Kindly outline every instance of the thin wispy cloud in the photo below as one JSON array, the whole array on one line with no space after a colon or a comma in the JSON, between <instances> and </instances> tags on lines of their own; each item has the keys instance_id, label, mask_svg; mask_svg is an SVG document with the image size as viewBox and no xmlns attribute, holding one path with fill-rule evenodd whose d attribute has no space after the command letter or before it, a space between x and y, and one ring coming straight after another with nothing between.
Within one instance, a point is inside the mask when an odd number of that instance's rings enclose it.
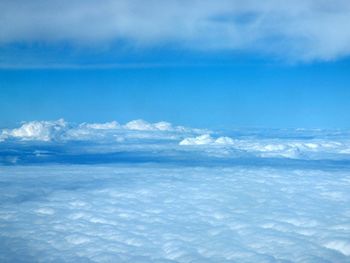
<instances>
[{"instance_id":1,"label":"thin wispy cloud","mask_svg":"<svg viewBox=\"0 0 350 263\"><path fill-rule=\"evenodd\" d=\"M76 47L111 47L112 51L116 53L120 52L118 43L139 49L146 49L155 47L174 46L184 50L217 51L228 50L258 53L284 59L299 61L332 60L348 56L350 52L350 3L344 0L328 1L317 1L313 0L284 2L274 0L262 1L255 0L247 1L211 1L207 0L201 1L192 0L188 1L141 1L137 0L129 1L124 0L114 1L109 0L99 1L92 0L86 1L77 0L71 1L46 1L42 0L30 1L13 0L0 2L0 42L2 46L17 43L45 43L51 45L64 44L68 43Z\"/></svg>"}]
</instances>

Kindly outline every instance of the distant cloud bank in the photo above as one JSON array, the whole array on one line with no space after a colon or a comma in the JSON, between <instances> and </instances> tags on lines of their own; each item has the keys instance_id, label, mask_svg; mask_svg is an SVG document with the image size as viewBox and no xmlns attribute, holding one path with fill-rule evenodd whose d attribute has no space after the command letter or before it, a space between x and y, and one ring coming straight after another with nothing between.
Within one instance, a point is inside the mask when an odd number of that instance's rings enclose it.
<instances>
[{"instance_id":1,"label":"distant cloud bank","mask_svg":"<svg viewBox=\"0 0 350 263\"><path fill-rule=\"evenodd\" d=\"M318 160L322 159L337 160L350 160L350 135L348 131L306 130L301 129L291 130L258 130L252 133L246 130L232 132L212 131L208 129L199 129L175 125L164 121L153 123L142 120L133 120L122 125L116 121L102 123L84 123L78 124L66 122L63 118L55 121L38 121L24 122L20 127L11 129L4 129L0 131L0 145L11 145L6 147L13 150L0 152L0 161L13 160L17 162L21 158L15 152L23 153L25 158L28 156L28 146L32 160L39 162L52 151L52 146L60 145L60 153L54 151L50 156L63 155L62 149L69 155L72 151L77 154L84 155L88 152L99 155L127 153L128 159L132 160L134 155L141 153L148 158L162 159L177 158L199 159L203 157L219 159L254 158L281 158L305 160ZM102 159L111 157L103 156ZM67 160L72 157L67 156ZM23 149L24 144L27 148Z\"/></svg>"},{"instance_id":2,"label":"distant cloud bank","mask_svg":"<svg viewBox=\"0 0 350 263\"><path fill-rule=\"evenodd\" d=\"M265 54L296 61L332 60L348 56L350 52L350 2L345 0L325 1L311 0L281 1L271 0L265 1L251 0L247 1L229 0L212 1L208 0L200 1L193 0L187 1L174 0L164 1L119 0L87 1L77 0L69 1L43 1L4 0L0 2L0 45L42 43L51 45L68 44L81 47L99 46L103 48L111 45L115 48L114 52L121 52L115 43L122 42L133 48L145 48L170 45L189 50L212 51L224 50L243 51Z\"/></svg>"},{"instance_id":3,"label":"distant cloud bank","mask_svg":"<svg viewBox=\"0 0 350 263\"><path fill-rule=\"evenodd\" d=\"M136 131L142 139L147 134L153 138L163 139L163 137L167 137L171 134L184 134L194 134L206 132L206 130L188 128L181 126L174 126L170 123L164 121L155 123L150 123L140 119L131 121L123 125L120 124L116 121L101 123L87 123L75 124L66 122L63 118L56 121L36 121L24 122L20 127L12 129L3 129L0 134L0 141L15 139L25 141L45 141L43 142L56 141L85 140L97 141L103 138L111 140L117 136L128 136L130 135L138 137Z\"/></svg>"}]
</instances>

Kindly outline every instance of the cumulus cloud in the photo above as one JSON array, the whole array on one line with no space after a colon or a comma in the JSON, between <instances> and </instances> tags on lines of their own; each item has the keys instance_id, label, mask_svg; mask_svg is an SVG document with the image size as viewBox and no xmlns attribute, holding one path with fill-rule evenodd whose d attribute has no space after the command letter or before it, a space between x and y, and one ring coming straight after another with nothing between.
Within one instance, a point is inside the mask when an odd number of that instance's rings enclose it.
<instances>
[{"instance_id":1,"label":"cumulus cloud","mask_svg":"<svg viewBox=\"0 0 350 263\"><path fill-rule=\"evenodd\" d=\"M175 139L192 134L207 132L207 130L188 128L181 126L174 126L168 122L164 122L150 123L140 119L131 121L123 125L122 125L115 121L103 123L82 123L77 125L73 123L67 123L62 119L55 121L37 121L25 122L18 128L2 130L0 134L0 141L11 140L11 139L27 141L42 141L46 142L55 141L63 141L86 140L96 142L103 140L110 141L122 141L126 138L153 139Z\"/></svg>"},{"instance_id":2,"label":"cumulus cloud","mask_svg":"<svg viewBox=\"0 0 350 263\"><path fill-rule=\"evenodd\" d=\"M193 50L239 50L271 54L286 58L297 60L329 60L344 57L350 55L350 28L346 25L350 24L350 2L345 0L325 1L313 0L279 1L275 0L261 1L257 0L241 1L237 0L201 1L194 0L186 1L177 0L163 1L151 0L146 3L140 0L106 0L102 1L94 0L85 1L81 0L65 1L54 0L49 2L44 0L29 1L17 0L2 0L0 4L0 44L5 45L13 43L70 43L77 46L86 45L105 45L121 41L133 47L144 48L156 46L175 45L181 48Z\"/></svg>"},{"instance_id":3,"label":"cumulus cloud","mask_svg":"<svg viewBox=\"0 0 350 263\"><path fill-rule=\"evenodd\" d=\"M46 141L50 141L57 138L67 127L67 123L62 119L55 121L36 121L28 122L24 123L21 127L13 129L4 129L0 136L0 141L10 138L15 138L23 140L31 140Z\"/></svg>"},{"instance_id":4,"label":"cumulus cloud","mask_svg":"<svg viewBox=\"0 0 350 263\"><path fill-rule=\"evenodd\" d=\"M158 131L156 130L163 131L168 131L173 130L172 126L170 123L166 122L160 122L152 124L147 122L143 120L133 120L124 125L125 128L130 130L147 131Z\"/></svg>"},{"instance_id":5,"label":"cumulus cloud","mask_svg":"<svg viewBox=\"0 0 350 263\"><path fill-rule=\"evenodd\" d=\"M179 145L232 145L234 142L232 138L228 137L220 137L216 139L215 139L208 134L203 134L205 135L202 135L195 137L186 138L181 141L180 141Z\"/></svg>"},{"instance_id":6,"label":"cumulus cloud","mask_svg":"<svg viewBox=\"0 0 350 263\"><path fill-rule=\"evenodd\" d=\"M89 129L104 130L116 129L120 128L120 126L118 122L114 121L110 122L102 123L84 123L80 125L80 127L85 128L85 127Z\"/></svg>"}]
</instances>

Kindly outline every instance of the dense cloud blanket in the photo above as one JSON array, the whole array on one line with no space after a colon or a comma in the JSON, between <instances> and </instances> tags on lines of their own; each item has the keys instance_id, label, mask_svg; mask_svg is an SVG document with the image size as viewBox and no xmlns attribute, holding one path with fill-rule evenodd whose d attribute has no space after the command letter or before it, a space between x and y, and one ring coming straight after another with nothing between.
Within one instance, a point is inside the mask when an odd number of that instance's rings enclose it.
<instances>
[{"instance_id":1,"label":"dense cloud blanket","mask_svg":"<svg viewBox=\"0 0 350 263\"><path fill-rule=\"evenodd\" d=\"M115 122L75 124L60 120L27 122L18 127L6 128L0 132L0 262L199 262L350 262L350 149L349 132L336 130L250 130L214 131L177 126L166 122L150 123L138 120L123 124Z\"/></svg>"}]
</instances>

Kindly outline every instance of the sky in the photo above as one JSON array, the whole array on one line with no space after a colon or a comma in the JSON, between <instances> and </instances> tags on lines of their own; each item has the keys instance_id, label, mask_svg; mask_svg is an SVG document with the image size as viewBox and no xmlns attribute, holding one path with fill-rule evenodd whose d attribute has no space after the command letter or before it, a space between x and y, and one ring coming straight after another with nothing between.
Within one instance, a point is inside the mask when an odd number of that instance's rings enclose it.
<instances>
[{"instance_id":1,"label":"sky","mask_svg":"<svg viewBox=\"0 0 350 263\"><path fill-rule=\"evenodd\" d=\"M48 0L0 0L0 262L181 262L350 262L350 0L342 0Z\"/></svg>"},{"instance_id":2,"label":"sky","mask_svg":"<svg viewBox=\"0 0 350 263\"><path fill-rule=\"evenodd\" d=\"M215 129L227 129L251 127L278 128L350 128L350 122L350 61L349 57L350 51L350 5L348 1L295 1L282 3L278 1L194 1L150 1L147 5L142 1L94 1L42 1L1 0L0 8L0 128L17 126L22 121L65 119L70 122L105 122L115 120L122 123L135 119L144 119L151 122L166 120L177 125Z\"/></svg>"}]
</instances>

